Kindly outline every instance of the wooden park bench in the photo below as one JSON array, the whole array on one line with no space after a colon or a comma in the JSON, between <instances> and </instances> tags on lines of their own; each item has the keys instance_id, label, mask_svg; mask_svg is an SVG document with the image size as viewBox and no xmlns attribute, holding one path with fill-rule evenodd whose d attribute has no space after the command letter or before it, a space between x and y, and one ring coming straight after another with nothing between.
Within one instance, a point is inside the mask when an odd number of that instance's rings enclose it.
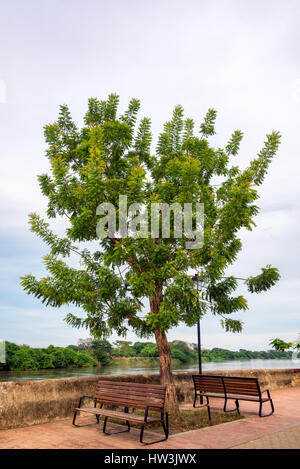
<instances>
[{"instance_id":1,"label":"wooden park bench","mask_svg":"<svg viewBox=\"0 0 300 469\"><path fill-rule=\"evenodd\" d=\"M210 421L211 419L209 397L216 398L224 398L224 412L236 411L240 414L239 407L239 401L242 400L246 401L259 402L259 417L266 417L274 413L274 406L268 389L261 391L258 380L257 378L245 377L233 377L209 375L193 375L195 395L193 406L195 408L198 395L201 403L201 397L206 397L206 404L204 404L208 409L208 416ZM272 409L270 413L262 415L262 404L269 401ZM235 409L229 410L226 409L228 400L234 400L236 405ZM261 396L264 392L268 395L265 397Z\"/></svg>"},{"instance_id":2,"label":"wooden park bench","mask_svg":"<svg viewBox=\"0 0 300 469\"><path fill-rule=\"evenodd\" d=\"M106 432L107 420L110 418L125 420L128 429L114 433L130 432L130 421L141 424L140 437L140 442L147 445L167 440L169 428L168 423L168 413L164 412L164 408L166 392L166 386L110 381L99 380L94 396L81 396L77 407L74 412L73 425L80 426L75 423L78 411L96 415L97 422L99 425L100 416L104 416L103 432L108 435L112 434ZM163 439L147 443L143 441L144 426L154 422L160 422L162 426L165 436ZM84 398L88 398L94 400L94 407L81 407ZM148 411L156 411L160 413L160 417L148 417ZM133 412L136 409L145 409L144 415L139 415ZM116 410L115 407L123 407L125 411ZM131 413L128 409L132 409Z\"/></svg>"}]
</instances>

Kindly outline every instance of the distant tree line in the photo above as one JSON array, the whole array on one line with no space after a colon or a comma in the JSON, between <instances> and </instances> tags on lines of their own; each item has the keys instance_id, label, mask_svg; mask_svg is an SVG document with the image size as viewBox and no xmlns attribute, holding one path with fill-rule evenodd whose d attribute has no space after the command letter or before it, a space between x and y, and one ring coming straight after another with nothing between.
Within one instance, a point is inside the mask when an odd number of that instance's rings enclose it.
<instances>
[{"instance_id":1,"label":"distant tree line","mask_svg":"<svg viewBox=\"0 0 300 469\"><path fill-rule=\"evenodd\" d=\"M241 349L238 351L231 351L226 349L218 348L214 348L210 350L203 349L202 354L204 361L224 361L239 360L262 359L287 359L291 358L292 353L288 352L283 352L274 350L262 351L252 351Z\"/></svg>"},{"instance_id":2,"label":"distant tree line","mask_svg":"<svg viewBox=\"0 0 300 469\"><path fill-rule=\"evenodd\" d=\"M26 345L17 345L14 343L6 341L5 345L6 349L6 363L0 363L0 370L31 370L72 367L73 368L97 366L98 364L107 365L119 358L158 358L158 349L156 344L152 342L141 342L117 341L112 345L106 340L94 340L89 338L79 340L77 345L70 345L66 347L56 347L51 345L46 348L33 348ZM290 359L293 352L289 351L272 350L266 351L250 351L242 349L238 351L232 351L220 348L214 348L210 350L206 349L202 349L202 358L204 362L211 362L254 359ZM198 361L197 344L189 344L183 341L176 340L170 343L171 353L172 358L184 363L190 363Z\"/></svg>"},{"instance_id":3,"label":"distant tree line","mask_svg":"<svg viewBox=\"0 0 300 469\"><path fill-rule=\"evenodd\" d=\"M0 369L5 370L30 370L47 369L73 367L85 367L96 366L97 362L91 357L91 355L83 351L77 351L73 346L63 347L56 347L52 345L46 348L33 348L26 345L17 345L14 343L6 341L5 345L6 351L6 363L0 363Z\"/></svg>"},{"instance_id":4,"label":"distant tree line","mask_svg":"<svg viewBox=\"0 0 300 469\"><path fill-rule=\"evenodd\" d=\"M278 351L274 350L262 351L249 351L241 348L239 351L232 351L221 348L214 348L212 349L202 349L202 358L204 362L219 361L244 360L251 359L286 359L291 358L291 352L287 351ZM150 342L136 342L134 343L126 341L117 341L114 348L112 350L112 356L119 357L158 357L158 353L157 344ZM177 340L170 342L171 354L173 359L177 359L184 363L193 362L198 361L198 353L197 344L189 344L183 341Z\"/></svg>"}]
</instances>

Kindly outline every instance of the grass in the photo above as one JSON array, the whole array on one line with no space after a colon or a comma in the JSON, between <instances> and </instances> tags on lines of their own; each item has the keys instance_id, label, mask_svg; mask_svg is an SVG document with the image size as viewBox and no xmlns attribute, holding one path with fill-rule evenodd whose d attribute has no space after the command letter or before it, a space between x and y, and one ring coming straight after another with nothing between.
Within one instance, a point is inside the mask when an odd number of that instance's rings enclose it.
<instances>
[{"instance_id":1,"label":"grass","mask_svg":"<svg viewBox=\"0 0 300 469\"><path fill-rule=\"evenodd\" d=\"M178 422L170 416L169 420L169 424L170 434L176 434L174 433L184 432L192 430L220 424L237 420L244 418L242 415L239 415L235 412L225 413L221 411L215 410L211 410L211 421L209 421L206 409L192 409L190 410L181 410L182 422Z\"/></svg>"},{"instance_id":2,"label":"grass","mask_svg":"<svg viewBox=\"0 0 300 469\"><path fill-rule=\"evenodd\" d=\"M182 409L180 413L182 418L179 421L173 417L175 416L169 415L169 433L170 435L174 434L216 425L242 419L244 417L235 412L225 413L221 411L211 409L211 422L209 421L206 409ZM162 428L160 422L145 425L147 430L157 433L162 433ZM110 422L124 425L125 421L112 418L109 418L108 423ZM131 427L140 428L140 424L130 421ZM159 413L149 412L149 417L159 417ZM144 415L143 411L136 410L135 414Z\"/></svg>"}]
</instances>

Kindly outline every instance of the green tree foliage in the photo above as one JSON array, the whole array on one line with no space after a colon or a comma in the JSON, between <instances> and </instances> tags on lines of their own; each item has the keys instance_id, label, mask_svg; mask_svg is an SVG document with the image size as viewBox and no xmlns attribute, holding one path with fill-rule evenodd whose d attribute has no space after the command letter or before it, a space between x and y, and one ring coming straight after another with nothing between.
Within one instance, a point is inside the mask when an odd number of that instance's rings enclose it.
<instances>
[{"instance_id":1,"label":"green tree foliage","mask_svg":"<svg viewBox=\"0 0 300 469\"><path fill-rule=\"evenodd\" d=\"M158 349L157 345L153 343L149 343L141 350L140 355L142 357L157 357L159 356Z\"/></svg>"},{"instance_id":2,"label":"green tree foliage","mask_svg":"<svg viewBox=\"0 0 300 469\"><path fill-rule=\"evenodd\" d=\"M94 359L95 359L102 364L100 365L105 365L109 364L111 359L112 353L112 346L108 341L104 339L105 340L93 340L91 344L91 354Z\"/></svg>"},{"instance_id":3,"label":"green tree foliage","mask_svg":"<svg viewBox=\"0 0 300 469\"><path fill-rule=\"evenodd\" d=\"M33 370L38 369L38 362L34 360L34 356L30 353L30 349L28 348L23 347L21 348L15 352L13 362L13 368L11 369L18 370L22 370L29 369Z\"/></svg>"},{"instance_id":4,"label":"green tree foliage","mask_svg":"<svg viewBox=\"0 0 300 469\"><path fill-rule=\"evenodd\" d=\"M171 349L171 355L173 359L177 359L181 361L183 363L187 363L189 360L187 356L183 351L178 349L174 348L176 349Z\"/></svg>"},{"instance_id":5,"label":"green tree foliage","mask_svg":"<svg viewBox=\"0 0 300 469\"><path fill-rule=\"evenodd\" d=\"M167 122L158 138L155 155L151 151L151 124L149 118L143 118L135 130L140 102L132 98L126 111L118 117L118 96L111 94L106 101L90 98L82 129L72 121L68 106L61 106L57 122L45 126L46 152L51 172L39 176L40 189L48 200L47 218L64 217L68 225L64 236L60 237L51 230L49 223L33 212L30 216L30 229L48 245L49 254L43 258L48 275L39 279L30 274L20 280L24 289L47 305L58 307L67 304L82 308L83 315L67 314L65 319L72 327L87 327L95 338L103 339L113 332L124 336L130 327L141 337L155 336L161 360L161 382L168 384L168 400L176 402L175 391L171 370L171 353L166 333L181 322L191 327L209 310L222 319L222 325L229 331L241 331L241 321L230 319L229 314L248 309L247 300L241 295L233 296L237 285L232 277L223 280L226 270L237 258L242 246L239 234L241 229L251 230L255 225L254 218L258 213L258 187L263 181L280 142L280 136L276 131L267 135L263 148L243 170L235 164L243 134L235 130L224 149L210 146L209 137L215 134L216 111L210 108L198 132L193 119L185 118L182 106L175 107L171 120ZM169 238L163 238L160 231L158 238L127 237L110 235L105 239L97 240L96 227L101 217L97 212L98 204L109 202L118 208L120 194L127 196L127 205L138 202L148 207L148 220L151 221L150 203L194 203L192 222L196 228L196 202L203 202L205 211L204 245L195 249L187 249L186 243L192 241L191 236L175 237L172 224ZM261 292L271 287L279 278L278 270L267 265L258 277L252 277L246 283L250 292ZM208 286L206 293L199 295L188 273L191 269L201 271ZM67 259L74 254L78 255L80 263L77 267ZM143 307L146 297L150 303L145 315Z\"/></svg>"},{"instance_id":6,"label":"green tree foliage","mask_svg":"<svg viewBox=\"0 0 300 469\"><path fill-rule=\"evenodd\" d=\"M45 349L41 348L32 348L26 345L19 346L13 343L7 341L5 342L6 352L6 363L0 365L1 369L10 370L32 370L58 368L73 367L80 367L95 366L96 364L95 360L88 354L84 352L77 352L70 348L55 347L52 345Z\"/></svg>"},{"instance_id":7,"label":"green tree foliage","mask_svg":"<svg viewBox=\"0 0 300 469\"><path fill-rule=\"evenodd\" d=\"M82 343L89 344L89 348L82 351L78 350L78 346L70 345L66 348L50 346L44 349L38 348L32 348L26 345L17 345L11 342L6 341L6 363L0 363L0 370L33 370L57 368L95 366L97 361L104 365L111 363L112 356L119 357L127 357L158 358L158 348L156 344L152 342L136 342L131 347L130 342L122 341L117 341L114 348L108 341L92 340L83 339L79 341L80 347L83 347ZM237 360L264 359L286 359L291 358L292 352L290 351L292 343L287 343L283 342L284 348L279 342L276 350L260 351L250 351L242 349L238 351L232 351L220 348L206 349L202 349L202 360L205 362L213 362ZM172 359L178 360L182 363L194 363L198 361L197 344L188 344L183 341L175 340L170 345Z\"/></svg>"},{"instance_id":8,"label":"green tree foliage","mask_svg":"<svg viewBox=\"0 0 300 469\"><path fill-rule=\"evenodd\" d=\"M174 358L178 359L182 362L185 363L198 360L197 346L195 346L195 344L190 345L183 341L178 340L174 340L176 341L170 342L170 346L172 358Z\"/></svg>"},{"instance_id":9,"label":"green tree foliage","mask_svg":"<svg viewBox=\"0 0 300 469\"><path fill-rule=\"evenodd\" d=\"M286 342L281 339L277 338L271 340L270 343L275 350L279 351L294 350L292 349L300 351L300 336L299 334L299 338L293 342Z\"/></svg>"},{"instance_id":10,"label":"green tree foliage","mask_svg":"<svg viewBox=\"0 0 300 469\"><path fill-rule=\"evenodd\" d=\"M291 352L271 350L265 351L253 351L242 349L238 351L233 351L221 348L214 348L210 350L208 349L202 349L202 360L205 362L216 362L238 360L265 359L286 359L291 358ZM198 353L197 344L189 344L183 341L175 340L170 343L171 354L172 358L178 360L183 363L194 363L198 361ZM158 356L158 349L156 344L152 342L137 342L132 345L131 349L137 350L135 356L140 357L154 358ZM118 341L115 345L112 354L117 357L121 356L128 357L128 342L125 342L126 348L123 341Z\"/></svg>"},{"instance_id":11,"label":"green tree foliage","mask_svg":"<svg viewBox=\"0 0 300 469\"><path fill-rule=\"evenodd\" d=\"M263 351L252 351L241 349L238 351L231 351L226 349L220 348L214 348L210 350L206 349L202 350L202 358L204 362L216 362L238 360L265 359L287 359L291 357L291 353L287 352L277 351L273 350Z\"/></svg>"},{"instance_id":12,"label":"green tree foliage","mask_svg":"<svg viewBox=\"0 0 300 469\"><path fill-rule=\"evenodd\" d=\"M112 354L112 346L106 339L102 340L94 339L90 337L83 339L79 339L78 344L75 348L75 350L83 351L87 352L96 360L102 365L106 365L110 362Z\"/></svg>"},{"instance_id":13,"label":"green tree foliage","mask_svg":"<svg viewBox=\"0 0 300 469\"><path fill-rule=\"evenodd\" d=\"M255 292L256 293L267 290L274 285L279 280L280 276L278 270L269 265L265 268L262 268L262 273L254 277L250 277L245 281L251 293Z\"/></svg>"},{"instance_id":14,"label":"green tree foliage","mask_svg":"<svg viewBox=\"0 0 300 469\"><path fill-rule=\"evenodd\" d=\"M75 345L69 345L66 347L70 348L70 349L75 351L75 352L79 350L79 347Z\"/></svg>"},{"instance_id":15,"label":"green tree foliage","mask_svg":"<svg viewBox=\"0 0 300 469\"><path fill-rule=\"evenodd\" d=\"M135 349L131 346L131 342L118 340L118 341L115 342L115 346L112 351L112 355L114 356L127 357L132 357L136 355L136 353Z\"/></svg>"},{"instance_id":16,"label":"green tree foliage","mask_svg":"<svg viewBox=\"0 0 300 469\"><path fill-rule=\"evenodd\" d=\"M148 344L144 342L135 342L132 346L133 350L134 349L136 356L139 356L144 347Z\"/></svg>"}]
</instances>

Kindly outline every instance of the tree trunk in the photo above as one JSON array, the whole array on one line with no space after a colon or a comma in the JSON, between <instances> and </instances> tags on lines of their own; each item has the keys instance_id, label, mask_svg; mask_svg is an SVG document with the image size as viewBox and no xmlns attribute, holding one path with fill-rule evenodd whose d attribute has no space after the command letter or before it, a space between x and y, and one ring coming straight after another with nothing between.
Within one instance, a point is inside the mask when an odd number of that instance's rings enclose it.
<instances>
[{"instance_id":1,"label":"tree trunk","mask_svg":"<svg viewBox=\"0 0 300 469\"><path fill-rule=\"evenodd\" d=\"M180 419L179 404L177 396L176 389L172 372L172 365L171 352L167 338L166 334L157 328L154 332L158 349L159 356L160 362L160 381L161 385L167 386L166 402L165 409L167 412L171 413L178 419ZM155 298L151 298L150 301L151 312L155 313L159 312L160 304L162 300L162 291L160 290Z\"/></svg>"},{"instance_id":2,"label":"tree trunk","mask_svg":"<svg viewBox=\"0 0 300 469\"><path fill-rule=\"evenodd\" d=\"M174 415L178 418L180 417L179 410L179 404L177 396L176 389L172 372L172 368L171 353L170 349L166 335L162 333L160 329L155 329L155 335L159 353L160 365L160 383L167 386L167 390L165 410L170 413Z\"/></svg>"}]
</instances>

